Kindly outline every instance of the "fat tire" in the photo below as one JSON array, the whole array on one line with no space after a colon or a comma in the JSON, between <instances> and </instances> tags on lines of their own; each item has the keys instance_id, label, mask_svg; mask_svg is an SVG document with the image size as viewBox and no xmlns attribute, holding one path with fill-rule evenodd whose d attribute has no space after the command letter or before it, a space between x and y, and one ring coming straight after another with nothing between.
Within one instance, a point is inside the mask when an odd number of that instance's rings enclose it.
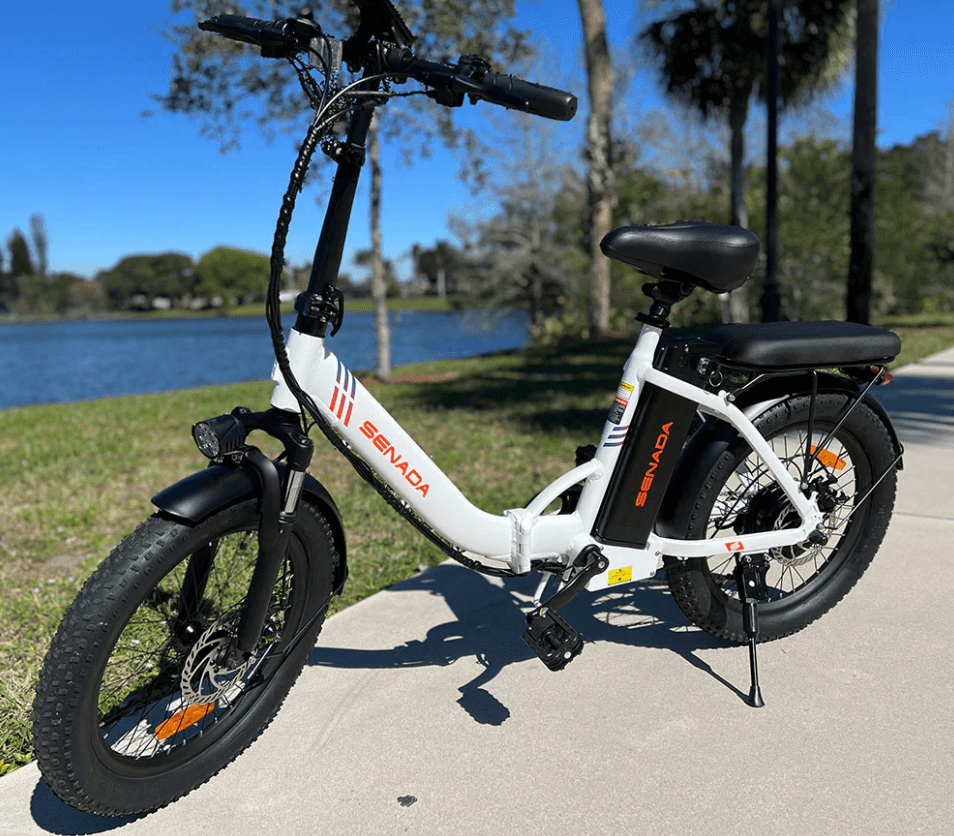
<instances>
[{"instance_id":1,"label":"fat tire","mask_svg":"<svg viewBox=\"0 0 954 836\"><path fill-rule=\"evenodd\" d=\"M338 557L331 528L321 512L303 500L273 599L271 651L256 670L248 672L249 681L232 687L229 697L217 700L210 716L182 731L192 738L180 746L176 731L162 747L150 740L153 749L128 756L103 739L109 726L99 714L108 692L103 677L122 637L156 608L155 601L171 600L162 582L182 574L191 556L211 542L217 546L254 535L259 523L258 502L250 500L225 508L194 527L158 514L145 521L116 547L86 583L62 621L42 668L33 709L34 748L40 770L57 797L80 810L109 817L155 811L200 785L242 753L273 718L306 661L323 623L323 611L305 633L298 634L330 598ZM166 635L160 673L134 691L108 717L139 712L138 727L146 725L144 704L170 691L169 681L178 683L187 649L167 664L170 641ZM215 615L224 610L228 620L241 602L247 583L237 601L215 599L220 565L236 566L255 563L256 547L231 560L217 553L202 605ZM299 640L282 663L276 652L297 636ZM178 705L172 695L162 696L167 712ZM289 591L282 597L277 591L283 582Z\"/></svg>"},{"instance_id":2,"label":"fat tire","mask_svg":"<svg viewBox=\"0 0 954 836\"><path fill-rule=\"evenodd\" d=\"M883 541L891 516L896 492L896 449L887 427L875 412L862 402L855 408L834 439L843 445L857 475L851 505L863 498L882 474L887 474L846 523L835 546L822 564L808 569L799 586L782 595L777 589L770 601L759 605L759 641L767 641L794 634L822 616L843 599L865 572ZM665 563L669 587L678 606L694 625L716 636L738 644L747 641L743 628L742 610L728 566L723 572L715 568L727 558L679 559L667 556ZM751 449L739 436L718 430L696 470L680 488L681 497L666 534L684 539L707 538L716 500ZM754 423L767 440L807 428L810 397L794 396L766 410ZM819 394L816 405L816 433L832 430L852 400L842 394ZM770 565L779 561L770 554Z\"/></svg>"}]
</instances>

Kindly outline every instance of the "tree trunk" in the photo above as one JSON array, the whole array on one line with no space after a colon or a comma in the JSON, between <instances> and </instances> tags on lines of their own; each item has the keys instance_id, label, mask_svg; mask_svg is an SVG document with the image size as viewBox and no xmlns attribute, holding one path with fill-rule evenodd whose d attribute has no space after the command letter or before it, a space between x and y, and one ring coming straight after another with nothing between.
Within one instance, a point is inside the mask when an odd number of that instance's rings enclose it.
<instances>
[{"instance_id":1,"label":"tree trunk","mask_svg":"<svg viewBox=\"0 0 954 836\"><path fill-rule=\"evenodd\" d=\"M747 118L749 95L747 93L732 104L729 117L731 135L730 140L730 170L731 174L730 197L730 224L748 229L749 218L745 198L744 129ZM749 322L746 287L744 286L723 296L723 317L726 322Z\"/></svg>"},{"instance_id":2,"label":"tree trunk","mask_svg":"<svg viewBox=\"0 0 954 836\"><path fill-rule=\"evenodd\" d=\"M778 38L779 15L781 0L769 0L768 11L768 35L766 39L767 95L767 154L766 177L766 223L764 247L766 265L764 286L761 301L761 322L775 322L781 319L781 298L777 272L778 184L778 172L777 161L779 57Z\"/></svg>"},{"instance_id":3,"label":"tree trunk","mask_svg":"<svg viewBox=\"0 0 954 836\"><path fill-rule=\"evenodd\" d=\"M748 98L733 104L730 113L730 159L731 181L731 214L730 223L744 228L748 228L748 214L745 200L744 135L744 128L747 120Z\"/></svg>"},{"instance_id":4,"label":"tree trunk","mask_svg":"<svg viewBox=\"0 0 954 836\"><path fill-rule=\"evenodd\" d=\"M846 316L848 321L866 323L870 320L874 235L874 192L876 159L878 22L879 0L857 0L856 73L854 104L850 223L850 257L847 283Z\"/></svg>"},{"instance_id":5,"label":"tree trunk","mask_svg":"<svg viewBox=\"0 0 954 836\"><path fill-rule=\"evenodd\" d=\"M34 214L30 216L31 235L33 240L35 254L37 259L36 264L37 274L45 279L47 276L48 254L48 239L46 227L44 219L41 214Z\"/></svg>"},{"instance_id":6,"label":"tree trunk","mask_svg":"<svg viewBox=\"0 0 954 836\"><path fill-rule=\"evenodd\" d=\"M391 379L390 336L386 295L387 287L382 248L382 240L380 224L381 206L381 180L380 149L377 124L373 121L368 136L368 152L370 167L370 221L372 270L371 289L374 310L375 332L377 345L375 375L378 380L386 382Z\"/></svg>"},{"instance_id":7,"label":"tree trunk","mask_svg":"<svg viewBox=\"0 0 954 836\"><path fill-rule=\"evenodd\" d=\"M945 132L945 148L944 191L941 204L944 208L954 208L954 98L948 102L948 120Z\"/></svg>"},{"instance_id":8,"label":"tree trunk","mask_svg":"<svg viewBox=\"0 0 954 836\"><path fill-rule=\"evenodd\" d=\"M613 81L613 72L606 34L605 17L602 0L578 0L584 37L590 111L587 124L587 180L589 201L587 222L591 257L590 272L589 317L591 331L596 335L605 334L609 329L610 301L610 262L600 251L600 242L612 228L612 217L614 190L610 153L610 123Z\"/></svg>"}]
</instances>

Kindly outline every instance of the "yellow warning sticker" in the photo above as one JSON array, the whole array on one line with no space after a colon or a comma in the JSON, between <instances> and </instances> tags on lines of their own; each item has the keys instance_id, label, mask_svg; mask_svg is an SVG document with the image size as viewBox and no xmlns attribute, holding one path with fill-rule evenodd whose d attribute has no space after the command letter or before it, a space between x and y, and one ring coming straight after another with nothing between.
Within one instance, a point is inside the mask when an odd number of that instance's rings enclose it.
<instances>
[{"instance_id":1,"label":"yellow warning sticker","mask_svg":"<svg viewBox=\"0 0 954 836\"><path fill-rule=\"evenodd\" d=\"M631 581L632 579L632 566L628 566L612 570L608 574L608 585L616 584Z\"/></svg>"}]
</instances>

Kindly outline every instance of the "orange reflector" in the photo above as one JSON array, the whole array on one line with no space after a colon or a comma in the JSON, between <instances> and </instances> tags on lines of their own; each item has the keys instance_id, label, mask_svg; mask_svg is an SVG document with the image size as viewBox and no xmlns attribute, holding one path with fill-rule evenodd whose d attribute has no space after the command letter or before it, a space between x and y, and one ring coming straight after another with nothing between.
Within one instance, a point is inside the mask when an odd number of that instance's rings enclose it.
<instances>
[{"instance_id":1,"label":"orange reflector","mask_svg":"<svg viewBox=\"0 0 954 836\"><path fill-rule=\"evenodd\" d=\"M893 378L891 374L886 371L882 371L880 367L872 366L869 368L873 373L880 374L878 379L876 380L875 385L885 385L890 383Z\"/></svg>"},{"instance_id":2,"label":"orange reflector","mask_svg":"<svg viewBox=\"0 0 954 836\"><path fill-rule=\"evenodd\" d=\"M826 449L820 449L816 456L816 460L828 468L840 471L846 467L847 462ZM813 456L818 448L813 445L810 451Z\"/></svg>"},{"instance_id":3,"label":"orange reflector","mask_svg":"<svg viewBox=\"0 0 954 836\"><path fill-rule=\"evenodd\" d=\"M155 728L155 736L160 740L164 740L185 729L199 721L215 708L215 703L193 705L179 711Z\"/></svg>"}]
</instances>

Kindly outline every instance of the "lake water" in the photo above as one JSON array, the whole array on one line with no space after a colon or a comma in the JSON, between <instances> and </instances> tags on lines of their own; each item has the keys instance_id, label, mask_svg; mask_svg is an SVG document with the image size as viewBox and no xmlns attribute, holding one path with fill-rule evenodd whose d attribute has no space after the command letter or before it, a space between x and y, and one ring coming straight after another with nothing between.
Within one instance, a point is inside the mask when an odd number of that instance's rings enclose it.
<instances>
[{"instance_id":1,"label":"lake water","mask_svg":"<svg viewBox=\"0 0 954 836\"><path fill-rule=\"evenodd\" d=\"M0 325L0 409L23 405L75 401L129 394L137 394L269 378L273 364L271 343L264 317L225 317L204 319L89 320ZM445 312L391 311L392 365L471 356L521 347L528 339L529 319L527 312ZM376 348L372 312L348 312L340 331L328 345L345 364L356 370L373 368ZM286 335L296 315L285 316Z\"/></svg>"}]
</instances>

